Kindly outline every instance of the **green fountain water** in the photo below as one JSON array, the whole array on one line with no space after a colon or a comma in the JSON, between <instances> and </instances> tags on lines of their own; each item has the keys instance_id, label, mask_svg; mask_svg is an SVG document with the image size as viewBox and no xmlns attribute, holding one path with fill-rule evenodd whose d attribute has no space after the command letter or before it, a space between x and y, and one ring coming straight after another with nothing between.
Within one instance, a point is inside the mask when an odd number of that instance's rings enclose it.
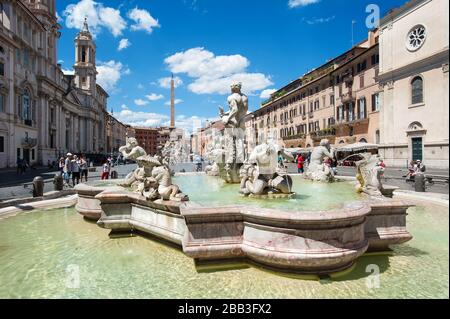
<instances>
[{"instance_id":1,"label":"green fountain water","mask_svg":"<svg viewBox=\"0 0 450 319\"><path fill-rule=\"evenodd\" d=\"M244 197L239 194L239 185L233 184L227 184L219 178L202 175L188 175L186 176L179 176L174 179L174 183L178 184L185 194L189 194L190 200L206 206L215 206L242 205L269 208L275 208L290 211L309 210L313 211L322 210L328 210L341 207L343 204L361 200L364 198L355 192L355 187L350 183L344 182L340 182L328 184L316 183L303 179L298 176L293 176L293 186L292 191L296 193L295 197L291 199L273 199L269 200L255 199Z\"/></svg>"},{"instance_id":2,"label":"green fountain water","mask_svg":"<svg viewBox=\"0 0 450 319\"><path fill-rule=\"evenodd\" d=\"M362 256L351 273L335 279L327 278L315 281L308 281L252 267L236 270L204 273L195 268L193 260L183 254L180 249L147 238L137 237L110 239L107 231L82 219L73 208L47 211L30 211L0 220L0 298L346 298L449 298L449 226L448 207L420 204L409 210L408 229L415 238L406 244L395 247L391 255ZM352 186L345 183L326 185L305 183L295 180L295 191L304 196L287 203L278 202L286 208L323 209L356 199ZM235 195L234 190L237 186L219 186L204 178L190 176L176 179L183 189L187 189L193 200L205 200L215 203L232 204L247 203L247 199ZM370 265L377 265L381 271L378 288L370 274ZM330 195L333 199L322 199L323 194ZM74 284L74 278L79 279L79 286Z\"/></svg>"}]
</instances>

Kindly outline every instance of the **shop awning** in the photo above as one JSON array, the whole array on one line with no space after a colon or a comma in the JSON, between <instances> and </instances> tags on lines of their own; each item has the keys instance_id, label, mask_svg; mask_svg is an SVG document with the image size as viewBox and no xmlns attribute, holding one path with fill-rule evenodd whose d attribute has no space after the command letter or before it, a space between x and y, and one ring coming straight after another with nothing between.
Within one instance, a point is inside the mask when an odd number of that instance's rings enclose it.
<instances>
[{"instance_id":1,"label":"shop awning","mask_svg":"<svg viewBox=\"0 0 450 319\"><path fill-rule=\"evenodd\" d=\"M351 144L339 147L338 146L336 150L339 152L356 152L366 150L376 150L379 148L378 145L374 144L358 142L358 143Z\"/></svg>"}]
</instances>

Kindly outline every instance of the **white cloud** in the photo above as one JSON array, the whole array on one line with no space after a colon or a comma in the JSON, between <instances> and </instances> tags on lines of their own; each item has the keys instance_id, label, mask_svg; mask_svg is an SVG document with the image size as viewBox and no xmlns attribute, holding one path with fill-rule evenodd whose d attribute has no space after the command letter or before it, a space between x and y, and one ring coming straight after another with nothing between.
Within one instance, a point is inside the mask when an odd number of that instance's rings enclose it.
<instances>
[{"instance_id":1,"label":"white cloud","mask_svg":"<svg viewBox=\"0 0 450 319\"><path fill-rule=\"evenodd\" d=\"M134 103L139 106L144 106L148 104L149 102L142 99L138 99L134 100Z\"/></svg>"},{"instance_id":2,"label":"white cloud","mask_svg":"<svg viewBox=\"0 0 450 319\"><path fill-rule=\"evenodd\" d=\"M165 59L165 63L168 65L170 70L175 73L184 73L193 78L208 77L213 79L226 76L245 70L250 64L247 58L246 58L241 55L216 56L211 52L204 49L205 48L198 47L182 52L177 53Z\"/></svg>"},{"instance_id":3,"label":"white cloud","mask_svg":"<svg viewBox=\"0 0 450 319\"><path fill-rule=\"evenodd\" d=\"M140 112L133 111L127 108L122 108L121 112L116 115L118 120L123 123L128 124L134 126L151 127L160 126L164 123L169 120L170 122L170 117L166 115L154 113Z\"/></svg>"},{"instance_id":4,"label":"white cloud","mask_svg":"<svg viewBox=\"0 0 450 319\"><path fill-rule=\"evenodd\" d=\"M183 52L179 52L163 60L168 66L171 72L176 73L185 73L195 81L188 85L188 89L194 93L199 94L225 94L230 92L230 83L238 81L243 83L243 91L250 93L255 91L264 89L273 84L268 76L261 73L247 73L246 71L250 63L248 59L241 55L216 56L211 52L201 47L196 47Z\"/></svg>"},{"instance_id":5,"label":"white cloud","mask_svg":"<svg viewBox=\"0 0 450 319\"><path fill-rule=\"evenodd\" d=\"M130 45L131 47L131 42L127 39L125 38L120 40L118 50L121 51L129 47Z\"/></svg>"},{"instance_id":6,"label":"white cloud","mask_svg":"<svg viewBox=\"0 0 450 319\"><path fill-rule=\"evenodd\" d=\"M151 101L156 101L160 100L164 98L164 96L160 94L151 93L150 95L146 95L146 98Z\"/></svg>"},{"instance_id":7,"label":"white cloud","mask_svg":"<svg viewBox=\"0 0 450 319\"><path fill-rule=\"evenodd\" d=\"M146 10L142 9L138 9L137 7L128 12L128 17L136 23L130 26L133 31L136 31L143 30L150 34L153 30L153 28L159 28L160 26L157 19L153 18L150 13Z\"/></svg>"},{"instance_id":8,"label":"white cloud","mask_svg":"<svg viewBox=\"0 0 450 319\"><path fill-rule=\"evenodd\" d=\"M270 95L274 93L278 90L272 89L267 89L263 91L262 91L260 95L260 98L263 99L268 99L272 96Z\"/></svg>"},{"instance_id":9,"label":"white cloud","mask_svg":"<svg viewBox=\"0 0 450 319\"><path fill-rule=\"evenodd\" d=\"M112 60L104 63L100 63L97 67L98 74L97 77L97 83L103 87L103 89L107 91L115 89L117 84L121 78L122 74L128 75L131 71L127 68L120 62Z\"/></svg>"},{"instance_id":10,"label":"white cloud","mask_svg":"<svg viewBox=\"0 0 450 319\"><path fill-rule=\"evenodd\" d=\"M122 109L119 113L115 114L116 118L123 123L134 126L143 127L149 127L170 126L170 116L162 114L146 112L138 111L140 112L133 111L129 109L126 105L122 105ZM207 118L203 117L193 116L178 115L176 118L176 124L177 128L183 129L189 134L204 126L207 120L212 121L219 120L216 118Z\"/></svg>"},{"instance_id":11,"label":"white cloud","mask_svg":"<svg viewBox=\"0 0 450 319\"><path fill-rule=\"evenodd\" d=\"M74 75L75 73L73 69L62 69L63 74L68 75Z\"/></svg>"},{"instance_id":12,"label":"white cloud","mask_svg":"<svg viewBox=\"0 0 450 319\"><path fill-rule=\"evenodd\" d=\"M314 4L320 2L320 0L289 0L288 5L291 8L307 6L311 4Z\"/></svg>"},{"instance_id":13,"label":"white cloud","mask_svg":"<svg viewBox=\"0 0 450 319\"><path fill-rule=\"evenodd\" d=\"M175 99L174 102L175 105L177 105L184 102L182 99ZM172 105L171 104L171 101L168 101L164 104L168 106Z\"/></svg>"},{"instance_id":14,"label":"white cloud","mask_svg":"<svg viewBox=\"0 0 450 319\"><path fill-rule=\"evenodd\" d=\"M313 25L322 23L326 23L331 21L335 19L335 16L331 16L329 17L315 18L311 19L307 19L303 18L302 21L303 21L310 25Z\"/></svg>"},{"instance_id":15,"label":"white cloud","mask_svg":"<svg viewBox=\"0 0 450 319\"><path fill-rule=\"evenodd\" d=\"M85 17L87 18L90 29L94 36L100 32L104 28L108 29L115 37L120 36L127 25L126 21L121 16L120 10L104 6L102 3L98 3L92 0L80 0L77 4L69 4L63 12L63 16L66 18L66 27L71 28L82 29Z\"/></svg>"},{"instance_id":16,"label":"white cloud","mask_svg":"<svg viewBox=\"0 0 450 319\"><path fill-rule=\"evenodd\" d=\"M159 85L163 88L170 89L171 87L171 77L165 77L167 78L162 78L158 80ZM174 77L174 83L175 89L183 84L183 82L180 77L176 77L178 76Z\"/></svg>"},{"instance_id":17,"label":"white cloud","mask_svg":"<svg viewBox=\"0 0 450 319\"><path fill-rule=\"evenodd\" d=\"M188 89L194 93L199 94L226 94L230 93L230 84L237 82L242 82L242 91L249 94L253 94L253 92L261 90L273 84L273 82L266 75L259 73L239 73L233 75L212 80L207 78L200 78L196 80L192 83L188 85Z\"/></svg>"},{"instance_id":18,"label":"white cloud","mask_svg":"<svg viewBox=\"0 0 450 319\"><path fill-rule=\"evenodd\" d=\"M141 90L144 89L144 85L140 83L141 84L138 84L137 88Z\"/></svg>"}]
</instances>

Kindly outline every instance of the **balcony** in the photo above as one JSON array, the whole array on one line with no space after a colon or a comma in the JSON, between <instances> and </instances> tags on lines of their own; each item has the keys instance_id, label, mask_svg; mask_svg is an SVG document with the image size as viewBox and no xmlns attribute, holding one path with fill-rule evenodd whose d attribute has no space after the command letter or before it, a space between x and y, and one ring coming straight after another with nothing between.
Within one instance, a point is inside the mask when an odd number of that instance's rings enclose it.
<instances>
[{"instance_id":1,"label":"balcony","mask_svg":"<svg viewBox=\"0 0 450 319\"><path fill-rule=\"evenodd\" d=\"M36 138L30 138L26 137L28 138L22 138L21 142L21 146L25 149L29 149L33 148L37 146L38 142Z\"/></svg>"},{"instance_id":2,"label":"balcony","mask_svg":"<svg viewBox=\"0 0 450 319\"><path fill-rule=\"evenodd\" d=\"M314 118L314 113L312 112L310 112L309 111L308 116L310 119Z\"/></svg>"},{"instance_id":3,"label":"balcony","mask_svg":"<svg viewBox=\"0 0 450 319\"><path fill-rule=\"evenodd\" d=\"M310 137L315 141L319 140L336 136L336 129L332 128L329 128L310 133Z\"/></svg>"},{"instance_id":4,"label":"balcony","mask_svg":"<svg viewBox=\"0 0 450 319\"><path fill-rule=\"evenodd\" d=\"M298 134L294 135L288 136L281 138L286 141L287 140L293 140L302 139L306 139L306 134Z\"/></svg>"},{"instance_id":5,"label":"balcony","mask_svg":"<svg viewBox=\"0 0 450 319\"><path fill-rule=\"evenodd\" d=\"M356 97L354 96L352 91L349 91L349 92L342 94L340 97L342 103L346 103L356 101Z\"/></svg>"}]
</instances>

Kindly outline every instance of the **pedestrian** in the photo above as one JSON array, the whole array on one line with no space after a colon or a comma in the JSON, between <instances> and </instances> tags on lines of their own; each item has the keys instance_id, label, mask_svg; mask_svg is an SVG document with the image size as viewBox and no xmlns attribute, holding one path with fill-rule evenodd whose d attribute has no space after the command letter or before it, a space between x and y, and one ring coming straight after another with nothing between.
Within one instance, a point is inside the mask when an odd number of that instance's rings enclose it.
<instances>
[{"instance_id":1,"label":"pedestrian","mask_svg":"<svg viewBox=\"0 0 450 319\"><path fill-rule=\"evenodd\" d=\"M407 181L409 180L413 180L414 173L416 168L417 164L413 159L409 164L408 169L408 173L404 176L402 177L405 177Z\"/></svg>"},{"instance_id":2,"label":"pedestrian","mask_svg":"<svg viewBox=\"0 0 450 319\"><path fill-rule=\"evenodd\" d=\"M21 175L23 173L23 169L22 168L23 162L21 158L19 157L17 157L17 162L16 160L17 168L17 175Z\"/></svg>"},{"instance_id":3,"label":"pedestrian","mask_svg":"<svg viewBox=\"0 0 450 319\"><path fill-rule=\"evenodd\" d=\"M65 162L64 157L61 157L59 160L58 166L61 177L62 175L63 177L64 171Z\"/></svg>"},{"instance_id":4,"label":"pedestrian","mask_svg":"<svg viewBox=\"0 0 450 319\"><path fill-rule=\"evenodd\" d=\"M332 170L334 175L336 176L338 173L337 169L338 163L337 159L335 158L331 160L331 168Z\"/></svg>"},{"instance_id":5,"label":"pedestrian","mask_svg":"<svg viewBox=\"0 0 450 319\"><path fill-rule=\"evenodd\" d=\"M87 181L88 183L88 165L87 161L83 155L82 155L80 159L80 168L81 178L81 182L83 182L83 177L86 183Z\"/></svg>"},{"instance_id":6,"label":"pedestrian","mask_svg":"<svg viewBox=\"0 0 450 319\"><path fill-rule=\"evenodd\" d=\"M297 158L297 164L298 172L299 174L303 174L304 173L305 159L303 155L301 153Z\"/></svg>"},{"instance_id":7,"label":"pedestrian","mask_svg":"<svg viewBox=\"0 0 450 319\"><path fill-rule=\"evenodd\" d=\"M67 153L67 155L65 161L65 171L67 175L68 184L71 177L72 172L71 169L71 161L73 157L74 156L70 153Z\"/></svg>"},{"instance_id":8,"label":"pedestrian","mask_svg":"<svg viewBox=\"0 0 450 319\"><path fill-rule=\"evenodd\" d=\"M80 163L78 157L75 155L71 161L71 165L72 181L73 187L75 187L75 185L79 184L80 180Z\"/></svg>"},{"instance_id":9,"label":"pedestrian","mask_svg":"<svg viewBox=\"0 0 450 319\"><path fill-rule=\"evenodd\" d=\"M414 171L414 175L421 174L419 173L424 173L426 171L426 167L425 166L422 162L421 160L416 160L416 163Z\"/></svg>"},{"instance_id":10,"label":"pedestrian","mask_svg":"<svg viewBox=\"0 0 450 319\"><path fill-rule=\"evenodd\" d=\"M103 165L103 170L101 178L103 180L108 180L109 178L109 176L111 168L109 164L108 165L108 161L105 161Z\"/></svg>"}]
</instances>

